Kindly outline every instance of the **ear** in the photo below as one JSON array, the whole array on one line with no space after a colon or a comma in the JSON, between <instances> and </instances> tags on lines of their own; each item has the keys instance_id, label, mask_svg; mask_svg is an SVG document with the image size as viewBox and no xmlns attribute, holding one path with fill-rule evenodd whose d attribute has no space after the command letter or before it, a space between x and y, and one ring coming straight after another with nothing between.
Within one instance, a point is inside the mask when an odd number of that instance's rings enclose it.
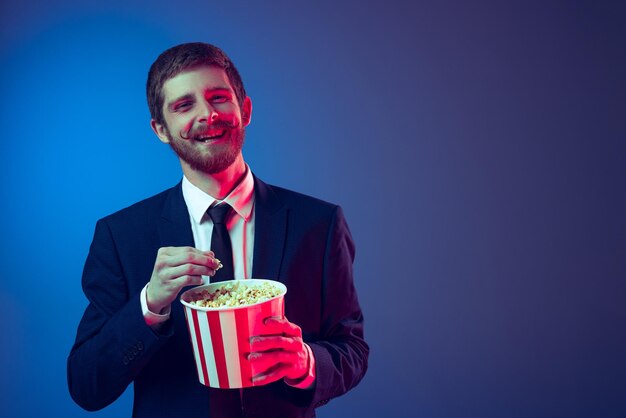
<instances>
[{"instance_id":1,"label":"ear","mask_svg":"<svg viewBox=\"0 0 626 418\"><path fill-rule=\"evenodd\" d=\"M242 111L242 125L245 127L249 125L251 121L252 105L251 100L247 95L243 102Z\"/></svg>"},{"instance_id":2,"label":"ear","mask_svg":"<svg viewBox=\"0 0 626 418\"><path fill-rule=\"evenodd\" d=\"M153 130L161 142L162 142L169 145L170 141L167 134L167 128L163 125L159 123L154 119L151 119L151 122L150 122L152 130Z\"/></svg>"}]
</instances>

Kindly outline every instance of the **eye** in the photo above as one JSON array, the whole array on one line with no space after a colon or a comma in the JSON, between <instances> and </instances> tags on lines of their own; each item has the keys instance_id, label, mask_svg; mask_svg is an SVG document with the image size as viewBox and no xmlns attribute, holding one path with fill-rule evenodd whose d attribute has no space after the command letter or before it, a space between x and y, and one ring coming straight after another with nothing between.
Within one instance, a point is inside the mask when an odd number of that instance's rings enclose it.
<instances>
[{"instance_id":1,"label":"eye","mask_svg":"<svg viewBox=\"0 0 626 418\"><path fill-rule=\"evenodd\" d=\"M229 97L225 95L215 95L210 98L210 101L216 103L223 103L229 100Z\"/></svg>"},{"instance_id":2,"label":"eye","mask_svg":"<svg viewBox=\"0 0 626 418\"><path fill-rule=\"evenodd\" d=\"M187 110L191 107L192 103L190 102L182 102L175 105L174 108L175 111L183 111Z\"/></svg>"}]
</instances>

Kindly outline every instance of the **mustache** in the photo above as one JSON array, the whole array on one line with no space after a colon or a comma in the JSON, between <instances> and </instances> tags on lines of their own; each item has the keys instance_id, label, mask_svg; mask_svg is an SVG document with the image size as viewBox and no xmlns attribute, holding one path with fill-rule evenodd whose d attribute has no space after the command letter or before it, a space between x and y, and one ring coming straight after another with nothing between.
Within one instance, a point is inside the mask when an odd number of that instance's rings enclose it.
<instances>
[{"instance_id":1,"label":"mustache","mask_svg":"<svg viewBox=\"0 0 626 418\"><path fill-rule=\"evenodd\" d=\"M185 131L180 130L179 135L181 138L186 140L194 138L198 138L202 136L207 135L211 131L223 129L226 130L235 128L235 126L229 123L223 121L219 121L209 125L198 128Z\"/></svg>"}]
</instances>

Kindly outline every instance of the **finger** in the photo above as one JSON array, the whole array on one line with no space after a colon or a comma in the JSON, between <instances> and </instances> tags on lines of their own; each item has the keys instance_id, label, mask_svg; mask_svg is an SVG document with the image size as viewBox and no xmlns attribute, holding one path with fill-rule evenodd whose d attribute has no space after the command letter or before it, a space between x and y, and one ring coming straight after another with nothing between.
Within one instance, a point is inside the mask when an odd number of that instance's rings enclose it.
<instances>
[{"instance_id":1,"label":"finger","mask_svg":"<svg viewBox=\"0 0 626 418\"><path fill-rule=\"evenodd\" d=\"M255 376L261 374L269 374L279 370L281 377L287 377L293 379L299 379L307 374L309 366L309 358L306 352L293 353L279 350L270 352L258 353L251 353L248 357L252 370L256 373Z\"/></svg>"},{"instance_id":2,"label":"finger","mask_svg":"<svg viewBox=\"0 0 626 418\"><path fill-rule=\"evenodd\" d=\"M281 379L286 376L287 366L282 364L276 364L271 368L267 370L252 377L252 382L259 385L262 384L268 384L276 381Z\"/></svg>"},{"instance_id":3,"label":"finger","mask_svg":"<svg viewBox=\"0 0 626 418\"><path fill-rule=\"evenodd\" d=\"M272 336L257 336L251 338L250 349L251 352L261 352L280 349L292 352L298 352L304 349L302 338L294 337Z\"/></svg>"},{"instance_id":4,"label":"finger","mask_svg":"<svg viewBox=\"0 0 626 418\"><path fill-rule=\"evenodd\" d=\"M178 291L177 290L186 286L200 285L204 284L202 276L198 275L185 275L172 280L169 283L169 287L174 290Z\"/></svg>"},{"instance_id":5,"label":"finger","mask_svg":"<svg viewBox=\"0 0 626 418\"><path fill-rule=\"evenodd\" d=\"M302 333L301 328L297 325L288 321L286 318L273 317L269 317L264 319L265 330L264 334L282 334L286 336L295 337L302 337Z\"/></svg>"},{"instance_id":6,"label":"finger","mask_svg":"<svg viewBox=\"0 0 626 418\"><path fill-rule=\"evenodd\" d=\"M181 251L177 251L170 254L167 254L157 258L157 268L161 269L169 267L175 267L187 264L190 264L209 267L215 269L220 265L220 261L211 256L192 248L188 247L188 249Z\"/></svg>"},{"instance_id":7,"label":"finger","mask_svg":"<svg viewBox=\"0 0 626 418\"><path fill-rule=\"evenodd\" d=\"M214 269L217 270L223 267L223 266L220 260L218 259L213 251L207 250L208 251L204 251L203 254L211 258L214 262Z\"/></svg>"},{"instance_id":8,"label":"finger","mask_svg":"<svg viewBox=\"0 0 626 418\"><path fill-rule=\"evenodd\" d=\"M203 252L193 247L187 246L176 247L174 246L170 246L168 247L163 247L159 248L157 255L170 256L176 255L182 253L194 252L198 252L202 253Z\"/></svg>"},{"instance_id":9,"label":"finger","mask_svg":"<svg viewBox=\"0 0 626 418\"><path fill-rule=\"evenodd\" d=\"M215 273L215 269L205 266L198 265L192 264L187 264L178 266L165 269L160 272L160 276L165 280L169 280L184 276L185 275L198 275L213 276Z\"/></svg>"},{"instance_id":10,"label":"finger","mask_svg":"<svg viewBox=\"0 0 626 418\"><path fill-rule=\"evenodd\" d=\"M213 256L204 253L197 250L193 249L193 251L186 251L170 256L170 262L177 263L176 265L187 264L191 264L202 265L210 267L215 268L220 264L220 261Z\"/></svg>"},{"instance_id":11,"label":"finger","mask_svg":"<svg viewBox=\"0 0 626 418\"><path fill-rule=\"evenodd\" d=\"M274 351L258 352L253 352L248 355L248 359L253 365L253 369L263 372L280 363L288 365L291 367L298 364L298 362L302 360L301 356L296 352L293 352L281 350L272 350Z\"/></svg>"}]
</instances>

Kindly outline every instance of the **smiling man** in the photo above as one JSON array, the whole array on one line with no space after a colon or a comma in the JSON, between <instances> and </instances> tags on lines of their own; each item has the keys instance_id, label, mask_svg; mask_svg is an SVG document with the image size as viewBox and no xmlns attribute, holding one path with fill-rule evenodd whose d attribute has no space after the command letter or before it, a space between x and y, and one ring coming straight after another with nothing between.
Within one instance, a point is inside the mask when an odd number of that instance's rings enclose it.
<instances>
[{"instance_id":1,"label":"smiling man","mask_svg":"<svg viewBox=\"0 0 626 418\"><path fill-rule=\"evenodd\" d=\"M202 66L179 74L164 83L162 93L166 101L164 114L160 120L152 119L152 127L162 141L170 144L181 160L185 174L194 172L210 174L217 174L230 168L238 158L237 164L234 168L242 169L244 165L241 152L244 140L245 128L250 122L251 108L251 101L249 97L238 99L224 71L218 67Z\"/></svg>"},{"instance_id":2,"label":"smiling man","mask_svg":"<svg viewBox=\"0 0 626 418\"><path fill-rule=\"evenodd\" d=\"M78 328L77 337L68 359L68 384L73 399L86 410L99 410L116 400L132 382L134 386L134 417L314 417L316 408L356 386L366 372L369 349L363 338L363 319L352 277L354 246L341 207L261 182L245 162L242 153L246 127L251 121L252 105L236 67L219 48L202 42L178 45L162 53L153 64L148 75L147 94L152 129L163 143L169 144L179 158L184 179L174 187L98 221L83 273L83 288L89 302ZM215 389L200 385L179 295L185 287L216 281L254 278L276 279L286 284L285 317L264 319L270 334L254 336L248 358L259 372L251 379L259 386L243 389ZM215 218L217 211L225 215L224 221ZM222 237L218 247L215 236Z\"/></svg>"}]
</instances>

